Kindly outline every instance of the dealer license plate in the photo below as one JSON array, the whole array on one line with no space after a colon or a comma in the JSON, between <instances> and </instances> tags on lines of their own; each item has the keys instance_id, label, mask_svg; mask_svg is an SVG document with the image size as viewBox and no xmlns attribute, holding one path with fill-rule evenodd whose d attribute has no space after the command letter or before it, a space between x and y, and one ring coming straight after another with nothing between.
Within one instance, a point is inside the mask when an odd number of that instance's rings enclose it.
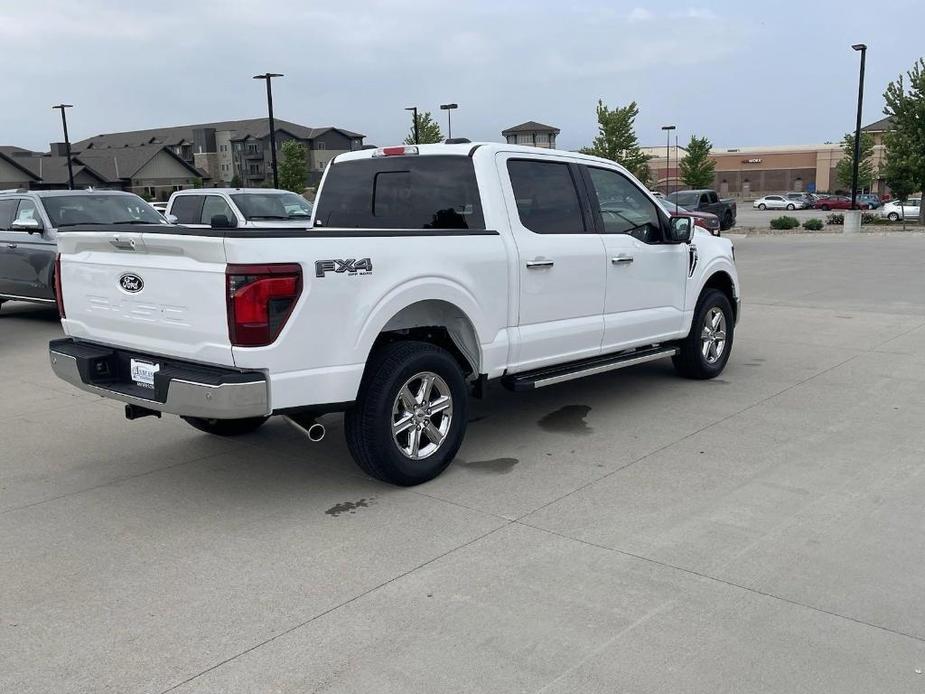
<instances>
[{"instance_id":1,"label":"dealer license plate","mask_svg":"<svg viewBox=\"0 0 925 694\"><path fill-rule=\"evenodd\" d=\"M131 359L130 364L130 373L132 381L140 386L154 389L154 375L160 370L160 364L135 359Z\"/></svg>"}]
</instances>

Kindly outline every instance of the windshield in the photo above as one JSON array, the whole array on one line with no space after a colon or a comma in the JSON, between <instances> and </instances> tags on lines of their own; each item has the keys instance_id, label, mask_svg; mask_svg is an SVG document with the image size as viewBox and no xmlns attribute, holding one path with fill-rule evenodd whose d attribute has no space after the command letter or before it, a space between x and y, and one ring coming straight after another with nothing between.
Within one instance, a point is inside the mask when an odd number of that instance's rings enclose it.
<instances>
[{"instance_id":1,"label":"windshield","mask_svg":"<svg viewBox=\"0 0 925 694\"><path fill-rule=\"evenodd\" d=\"M51 196L43 197L43 203L53 227L57 228L82 224L167 224L166 220L140 197L130 194L119 195L107 194L81 194L77 195Z\"/></svg>"},{"instance_id":2,"label":"windshield","mask_svg":"<svg viewBox=\"0 0 925 694\"><path fill-rule=\"evenodd\" d=\"M247 220L275 220L298 219L308 220L312 213L312 205L301 196L290 192L281 193L275 192L243 193L234 194L230 196Z\"/></svg>"},{"instance_id":3,"label":"windshield","mask_svg":"<svg viewBox=\"0 0 925 694\"><path fill-rule=\"evenodd\" d=\"M678 205L671 201L663 198L657 198L658 202L664 209L670 213L674 213L676 211L679 213L687 213L689 212L684 206Z\"/></svg>"}]
</instances>

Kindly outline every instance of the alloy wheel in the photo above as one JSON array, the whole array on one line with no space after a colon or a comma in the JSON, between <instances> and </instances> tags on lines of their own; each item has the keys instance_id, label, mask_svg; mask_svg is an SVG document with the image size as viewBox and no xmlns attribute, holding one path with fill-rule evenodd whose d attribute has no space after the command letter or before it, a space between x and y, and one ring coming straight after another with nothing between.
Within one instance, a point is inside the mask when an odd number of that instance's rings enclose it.
<instances>
[{"instance_id":1,"label":"alloy wheel","mask_svg":"<svg viewBox=\"0 0 925 694\"><path fill-rule=\"evenodd\" d=\"M397 394L393 404L391 426L392 437L395 444L404 456L412 460L422 460L434 454L446 440L452 422L453 412L453 401L449 386L440 376L432 372L427 371L416 374L406 381Z\"/></svg>"},{"instance_id":2,"label":"alloy wheel","mask_svg":"<svg viewBox=\"0 0 925 694\"><path fill-rule=\"evenodd\" d=\"M711 365L719 361L725 351L726 341L726 322L725 313L717 306L713 306L705 315L701 336L702 344L701 350L704 360Z\"/></svg>"}]
</instances>

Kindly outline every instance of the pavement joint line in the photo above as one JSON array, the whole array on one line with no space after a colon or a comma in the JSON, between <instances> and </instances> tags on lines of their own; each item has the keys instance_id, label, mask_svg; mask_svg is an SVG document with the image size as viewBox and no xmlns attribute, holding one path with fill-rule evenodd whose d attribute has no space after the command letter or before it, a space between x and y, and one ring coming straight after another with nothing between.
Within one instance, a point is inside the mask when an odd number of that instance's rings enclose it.
<instances>
[{"instance_id":1,"label":"pavement joint line","mask_svg":"<svg viewBox=\"0 0 925 694\"><path fill-rule=\"evenodd\" d=\"M417 495L448 504L486 516L507 522L513 522L517 518L506 516L482 509L476 508L462 503L419 491L415 489L411 488L407 490Z\"/></svg>"},{"instance_id":2,"label":"pavement joint line","mask_svg":"<svg viewBox=\"0 0 925 694\"><path fill-rule=\"evenodd\" d=\"M925 643L925 637L901 631L816 606L791 599L781 595L761 590L705 573L666 562L639 554L578 538L517 520L516 524L543 532L568 540L625 556L694 576L783 602L791 605L838 618L864 626Z\"/></svg>"},{"instance_id":3,"label":"pavement joint line","mask_svg":"<svg viewBox=\"0 0 925 694\"><path fill-rule=\"evenodd\" d=\"M516 518L518 522L527 517L622 471L640 462L728 420L761 405L814 379L840 367L860 356L856 354L849 357L832 366L822 370L808 377L788 386L736 411L702 427L639 457L546 503Z\"/></svg>"},{"instance_id":4,"label":"pavement joint line","mask_svg":"<svg viewBox=\"0 0 925 694\"><path fill-rule=\"evenodd\" d=\"M24 505L0 509L0 516L52 502L121 483L161 472L185 465L194 463L214 457L227 454L228 450L211 453L191 459L156 468L132 475L115 478L99 484L47 498L34 501Z\"/></svg>"},{"instance_id":5,"label":"pavement joint line","mask_svg":"<svg viewBox=\"0 0 925 694\"><path fill-rule=\"evenodd\" d=\"M476 543L497 532L513 525L516 521L510 520L497 527L425 561L345 600L340 603L314 615L305 620L239 652L163 690L158 694L167 694L221 667L278 639L294 632L329 614L334 612L401 579L451 554Z\"/></svg>"}]
</instances>

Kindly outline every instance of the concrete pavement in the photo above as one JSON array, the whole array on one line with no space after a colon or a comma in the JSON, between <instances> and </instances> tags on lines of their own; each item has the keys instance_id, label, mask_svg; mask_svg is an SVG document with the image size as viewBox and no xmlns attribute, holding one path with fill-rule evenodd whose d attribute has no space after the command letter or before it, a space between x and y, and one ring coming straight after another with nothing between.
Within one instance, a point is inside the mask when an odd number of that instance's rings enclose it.
<instances>
[{"instance_id":1,"label":"concrete pavement","mask_svg":"<svg viewBox=\"0 0 925 694\"><path fill-rule=\"evenodd\" d=\"M50 375L45 344L60 333L54 314L24 305L4 304L0 318L0 691L21 692L788 692L922 692L925 680L925 524L925 235L740 237L735 242L746 297L728 371L712 382L683 381L663 362L520 395L494 388L488 401L473 403L472 422L459 459L440 479L413 489L397 489L363 478L346 454L339 417L330 417L329 437L314 446L281 420L241 440L210 439L174 418L125 422L119 405L77 392Z\"/></svg>"}]
</instances>

